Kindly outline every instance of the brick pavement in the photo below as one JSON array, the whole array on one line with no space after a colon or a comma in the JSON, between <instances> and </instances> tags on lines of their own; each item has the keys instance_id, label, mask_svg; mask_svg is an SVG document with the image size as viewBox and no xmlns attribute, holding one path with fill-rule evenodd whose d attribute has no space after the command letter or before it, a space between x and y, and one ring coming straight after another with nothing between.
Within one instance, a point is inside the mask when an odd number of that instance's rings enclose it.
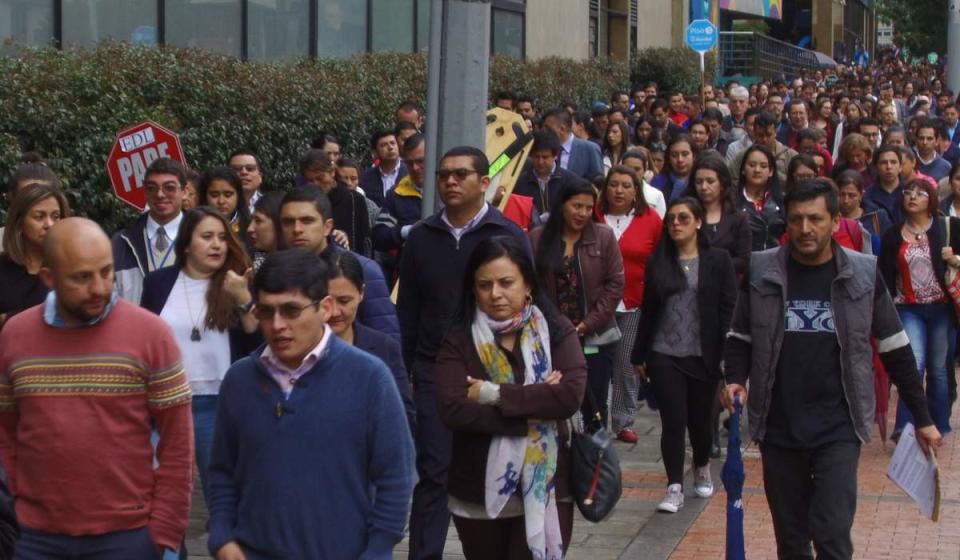
<instances>
[{"instance_id":1,"label":"brick pavement","mask_svg":"<svg viewBox=\"0 0 960 560\"><path fill-rule=\"evenodd\" d=\"M578 517L575 524L568 560L665 559L723 559L725 531L725 496L719 485L719 460L712 464L718 491L711 500L696 499L688 490L685 506L678 514L656 514L655 507L663 495L666 482L659 451L660 424L657 414L642 408L637 415L637 428L641 438L637 445L617 444L624 475L624 495L614 514L603 523L594 524ZM864 447L860 465L858 509L854 530L856 558L871 560L901 560L960 559L960 481L950 477L960 463L960 446L953 435L949 438L939 454L942 474L943 502L941 521L935 524L921 517L915 505L886 478L885 473L892 450L891 443L885 448L876 442ZM747 479L744 495L747 559L756 560L776 557L772 526L762 486L758 450L752 446L745 451ZM206 558L205 509L199 490L195 494L187 542L191 558ZM462 560L462 553L455 529L451 524L444 559ZM406 559L406 540L396 547L394 559ZM890 416L891 427L896 400L894 391ZM686 488L693 488L688 475ZM960 415L960 406L953 413Z\"/></svg>"}]
</instances>

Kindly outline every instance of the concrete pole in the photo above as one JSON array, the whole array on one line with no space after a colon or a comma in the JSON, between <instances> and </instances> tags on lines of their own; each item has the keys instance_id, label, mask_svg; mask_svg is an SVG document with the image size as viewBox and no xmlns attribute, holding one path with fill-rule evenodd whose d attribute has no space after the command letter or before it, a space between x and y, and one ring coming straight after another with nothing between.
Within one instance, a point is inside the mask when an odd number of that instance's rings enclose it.
<instances>
[{"instance_id":1,"label":"concrete pole","mask_svg":"<svg viewBox=\"0 0 960 560\"><path fill-rule=\"evenodd\" d=\"M948 65L946 71L947 84L950 89L955 92L960 91L960 0L949 0L948 9L948 46L947 61Z\"/></svg>"},{"instance_id":2,"label":"concrete pole","mask_svg":"<svg viewBox=\"0 0 960 560\"><path fill-rule=\"evenodd\" d=\"M436 172L440 156L452 147L466 145L484 149L486 134L486 114L488 103L489 60L490 54L490 0L431 0L430 49L428 57L426 175L422 204L422 217L434 214L438 204L436 194Z\"/></svg>"}]
</instances>

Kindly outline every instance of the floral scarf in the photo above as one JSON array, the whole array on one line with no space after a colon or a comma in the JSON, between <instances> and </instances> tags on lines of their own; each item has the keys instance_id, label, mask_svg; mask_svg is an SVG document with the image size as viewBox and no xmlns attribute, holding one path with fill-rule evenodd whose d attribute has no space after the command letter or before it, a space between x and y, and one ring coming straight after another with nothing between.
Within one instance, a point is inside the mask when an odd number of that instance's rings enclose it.
<instances>
[{"instance_id":1,"label":"floral scarf","mask_svg":"<svg viewBox=\"0 0 960 560\"><path fill-rule=\"evenodd\" d=\"M559 443L558 425L555 421L530 421L528 436L494 436L489 449L485 483L485 505L487 514L495 519L520 485L522 495L527 543L535 560L561 560L563 552L555 493L555 480ZM524 385L542 383L552 370L547 323L542 313L533 304L527 304L521 312L506 321L495 321L478 309L471 330L475 347L492 382L498 385L511 382L514 373L508 359L495 340L495 334L517 333L525 368Z\"/></svg>"}]
</instances>

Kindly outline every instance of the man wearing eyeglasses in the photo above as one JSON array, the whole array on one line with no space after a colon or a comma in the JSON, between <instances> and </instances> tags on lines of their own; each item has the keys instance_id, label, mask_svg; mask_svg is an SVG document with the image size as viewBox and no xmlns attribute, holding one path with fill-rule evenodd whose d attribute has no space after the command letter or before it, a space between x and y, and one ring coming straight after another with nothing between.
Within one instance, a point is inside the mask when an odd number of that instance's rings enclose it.
<instances>
[{"instance_id":1,"label":"man wearing eyeglasses","mask_svg":"<svg viewBox=\"0 0 960 560\"><path fill-rule=\"evenodd\" d=\"M530 245L520 228L485 201L485 193L490 184L488 160L482 151L473 147L462 146L449 150L440 161L436 179L438 192L445 209L413 226L406 240L400 263L398 309L401 327L403 357L408 371L412 372L417 414L416 440L418 482L414 492L410 524L410 559L441 558L450 518L447 502L446 480L451 448L451 435L438 415L433 370L436 355L460 302L466 263L477 244L488 237L506 235L514 237L526 248Z\"/></svg>"},{"instance_id":2,"label":"man wearing eyeglasses","mask_svg":"<svg viewBox=\"0 0 960 560\"><path fill-rule=\"evenodd\" d=\"M182 215L183 190L186 183L186 172L181 162L168 158L159 158L150 164L145 173L143 183L148 209L127 227L113 235L112 246L116 271L115 275L117 291L120 297L139 305L142 293L143 277L149 272L174 265L176 259L173 250Z\"/></svg>"},{"instance_id":3,"label":"man wearing eyeglasses","mask_svg":"<svg viewBox=\"0 0 960 560\"><path fill-rule=\"evenodd\" d=\"M254 280L256 315L267 346L232 365L222 383L210 464L209 551L217 560L241 560L247 558L391 558L394 545L401 540L412 489L413 447L400 394L384 362L340 340L326 324L333 312L333 302L327 291L328 265L305 248L276 251L265 259Z\"/></svg>"},{"instance_id":4,"label":"man wearing eyeglasses","mask_svg":"<svg viewBox=\"0 0 960 560\"><path fill-rule=\"evenodd\" d=\"M253 214L255 205L261 196L260 189L263 181L261 169L256 153L249 149L244 148L234 151L228 159L228 166L232 168L237 174L241 181L244 199L248 205L250 214Z\"/></svg>"}]
</instances>

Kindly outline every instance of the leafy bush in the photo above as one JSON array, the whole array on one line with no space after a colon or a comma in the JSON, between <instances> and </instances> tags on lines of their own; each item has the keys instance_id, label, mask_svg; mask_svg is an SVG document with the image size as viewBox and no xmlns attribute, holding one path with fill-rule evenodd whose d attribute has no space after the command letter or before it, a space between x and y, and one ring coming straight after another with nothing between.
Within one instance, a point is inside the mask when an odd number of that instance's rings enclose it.
<instances>
[{"instance_id":1,"label":"leafy bush","mask_svg":"<svg viewBox=\"0 0 960 560\"><path fill-rule=\"evenodd\" d=\"M133 217L131 211L113 196L104 165L117 131L149 118L179 133L187 160L197 170L223 163L230 152L239 147L250 147L259 152L268 188L284 188L292 184L298 158L321 130L339 136L344 153L369 162L368 138L374 130L392 125L394 107L407 98L425 105L426 77L424 56L416 54L369 54L346 59L307 59L283 63L250 63L195 49L153 48L106 41L91 49L22 48L13 57L0 57L0 182L5 184L22 151L34 150L44 154L61 177L74 208L113 231ZM689 83L690 68L678 68L678 52L659 49L654 57L644 50L636 55L641 60L673 59L673 63L650 67L607 60L576 61L554 58L526 62L507 57L493 57L490 72L490 93L506 89L533 95L541 108L567 101L587 107L597 100L607 100L613 90L654 78L666 90L676 83Z\"/></svg>"},{"instance_id":2,"label":"leafy bush","mask_svg":"<svg viewBox=\"0 0 960 560\"><path fill-rule=\"evenodd\" d=\"M695 52L685 48L648 48L632 52L630 63L630 77L633 87L642 87L646 82L653 81L658 84L660 92L681 91L689 95L698 94L701 78L699 68L699 57ZM715 54L711 52L705 57L706 83L712 83L715 77Z\"/></svg>"}]
</instances>

